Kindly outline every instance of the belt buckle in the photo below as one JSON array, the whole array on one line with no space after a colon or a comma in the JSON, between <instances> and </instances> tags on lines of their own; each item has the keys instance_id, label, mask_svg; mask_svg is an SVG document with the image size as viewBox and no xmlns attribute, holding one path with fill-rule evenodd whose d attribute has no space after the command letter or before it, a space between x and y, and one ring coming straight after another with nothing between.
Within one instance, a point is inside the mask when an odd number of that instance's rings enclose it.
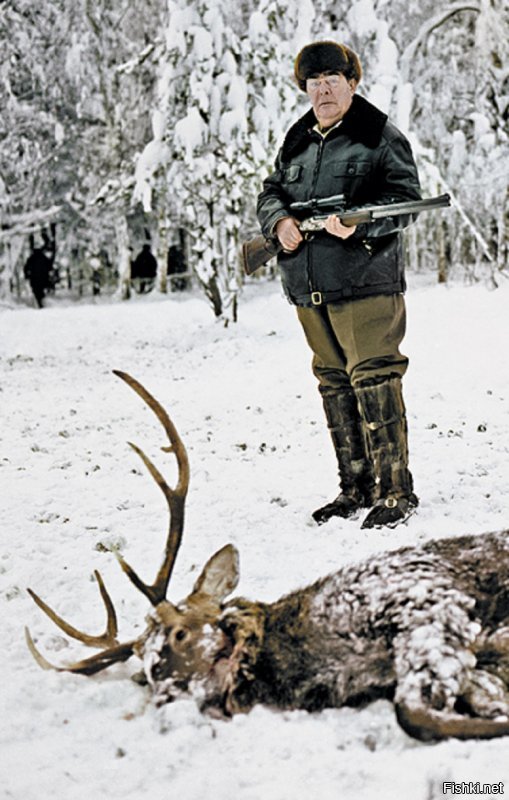
<instances>
[{"instance_id":1,"label":"belt buckle","mask_svg":"<svg viewBox=\"0 0 509 800\"><path fill-rule=\"evenodd\" d=\"M316 291L311 293L311 300L312 304L316 306L322 304L322 293L318 291Z\"/></svg>"}]
</instances>

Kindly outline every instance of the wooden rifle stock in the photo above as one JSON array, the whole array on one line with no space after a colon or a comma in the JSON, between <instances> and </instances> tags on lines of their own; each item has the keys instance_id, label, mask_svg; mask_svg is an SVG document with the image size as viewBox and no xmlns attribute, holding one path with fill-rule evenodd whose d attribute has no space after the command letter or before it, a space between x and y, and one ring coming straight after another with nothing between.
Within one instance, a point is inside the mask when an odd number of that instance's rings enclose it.
<instances>
[{"instance_id":1,"label":"wooden rifle stock","mask_svg":"<svg viewBox=\"0 0 509 800\"><path fill-rule=\"evenodd\" d=\"M367 206L346 211L342 208L334 209L332 203L330 209L325 213L313 216L300 222L300 229L304 234L323 229L325 221L330 214L336 213L344 225L351 226L371 222L375 220L403 214L409 214L451 206L450 194L443 194L437 197L420 200L376 206ZM266 238L262 234L242 244L242 261L245 273L250 276L259 268L267 263L276 255L284 249L276 238ZM290 205L290 210L298 212L301 204L295 203ZM324 209L327 205L325 197L320 203L320 210Z\"/></svg>"},{"instance_id":2,"label":"wooden rifle stock","mask_svg":"<svg viewBox=\"0 0 509 800\"><path fill-rule=\"evenodd\" d=\"M275 255L283 249L277 239L267 238L261 234L248 241L242 243L242 261L245 273L249 275L253 274L256 270L270 261Z\"/></svg>"}]
</instances>

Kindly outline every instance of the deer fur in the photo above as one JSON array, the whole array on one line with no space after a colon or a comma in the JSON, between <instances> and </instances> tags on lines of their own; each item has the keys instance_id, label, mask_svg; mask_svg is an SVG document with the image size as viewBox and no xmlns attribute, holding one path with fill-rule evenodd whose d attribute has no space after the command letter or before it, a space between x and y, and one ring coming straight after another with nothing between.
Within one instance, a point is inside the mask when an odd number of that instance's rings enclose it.
<instances>
[{"instance_id":1,"label":"deer fur","mask_svg":"<svg viewBox=\"0 0 509 800\"><path fill-rule=\"evenodd\" d=\"M217 611L208 615L202 631L201 646L207 653L205 664L185 676L174 660L174 650L168 647L169 627L157 607L140 651L157 704L191 693L204 711L226 717L261 703L279 708L317 711L324 708L364 704L377 697L393 698L400 723L412 735L423 739L453 736L464 738L509 734L509 532L431 541L420 547L408 547L374 556L344 568L271 604L236 598L225 603L224 587L209 585L207 603ZM228 545L207 563L203 576L219 558L230 589L238 581L238 563L236 550ZM184 625L191 595L179 608L179 626Z\"/></svg>"}]
</instances>

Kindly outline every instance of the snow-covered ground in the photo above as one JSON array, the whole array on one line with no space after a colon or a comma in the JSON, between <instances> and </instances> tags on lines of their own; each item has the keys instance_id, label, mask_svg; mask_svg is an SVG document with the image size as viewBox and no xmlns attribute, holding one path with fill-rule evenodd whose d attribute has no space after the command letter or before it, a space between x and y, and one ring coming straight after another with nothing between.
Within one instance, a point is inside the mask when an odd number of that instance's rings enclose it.
<instances>
[{"instance_id":1,"label":"snow-covered ground","mask_svg":"<svg viewBox=\"0 0 509 800\"><path fill-rule=\"evenodd\" d=\"M125 440L137 442L174 478L173 458L158 451L165 440L152 414L110 370L122 368L141 380L169 410L187 446L192 470L185 535L169 594L175 601L188 593L204 561L225 542L233 542L241 552L241 595L269 601L349 562L378 551L435 537L502 529L509 521L509 360L505 349L509 336L509 285L492 292L483 287L413 286L407 296L410 323L404 349L412 361L405 382L413 473L422 505L405 526L385 531L360 531L360 521L333 521L318 529L310 519L310 511L336 492L335 465L302 333L275 283L249 287L241 304L239 324L223 327L200 298L186 295L67 306L54 299L43 312L30 308L2 309L0 320L2 524L0 530L0 594L2 629L0 748L2 763L0 796L17 800L82 799L283 800L429 800L442 796L442 781L503 781L509 795L507 740L423 745L407 737L397 726L391 704L382 700L363 710L279 713L260 707L227 723L202 717L190 700L156 710L146 690L129 679L140 668L135 659L92 678L41 670L29 655L22 632L26 624L50 661L61 663L83 656L85 647L70 643L35 606L24 589L31 587L73 624L92 633L102 630L104 613L91 572L99 568L116 603L122 641L142 632L147 603L122 574L109 548L116 547L151 582L158 567L167 526L164 500Z\"/></svg>"}]
</instances>

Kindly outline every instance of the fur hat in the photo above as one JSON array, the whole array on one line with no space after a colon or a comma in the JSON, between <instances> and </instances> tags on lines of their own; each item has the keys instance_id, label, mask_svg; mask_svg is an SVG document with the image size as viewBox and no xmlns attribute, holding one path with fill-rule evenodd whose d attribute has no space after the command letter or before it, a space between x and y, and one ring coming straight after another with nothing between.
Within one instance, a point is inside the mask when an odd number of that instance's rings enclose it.
<instances>
[{"instance_id":1,"label":"fur hat","mask_svg":"<svg viewBox=\"0 0 509 800\"><path fill-rule=\"evenodd\" d=\"M305 46L298 54L294 66L294 72L296 81L300 89L305 91L307 79L323 73L343 73L348 80L353 79L359 84L362 76L362 68L358 56L347 46L330 41L318 41Z\"/></svg>"}]
</instances>

